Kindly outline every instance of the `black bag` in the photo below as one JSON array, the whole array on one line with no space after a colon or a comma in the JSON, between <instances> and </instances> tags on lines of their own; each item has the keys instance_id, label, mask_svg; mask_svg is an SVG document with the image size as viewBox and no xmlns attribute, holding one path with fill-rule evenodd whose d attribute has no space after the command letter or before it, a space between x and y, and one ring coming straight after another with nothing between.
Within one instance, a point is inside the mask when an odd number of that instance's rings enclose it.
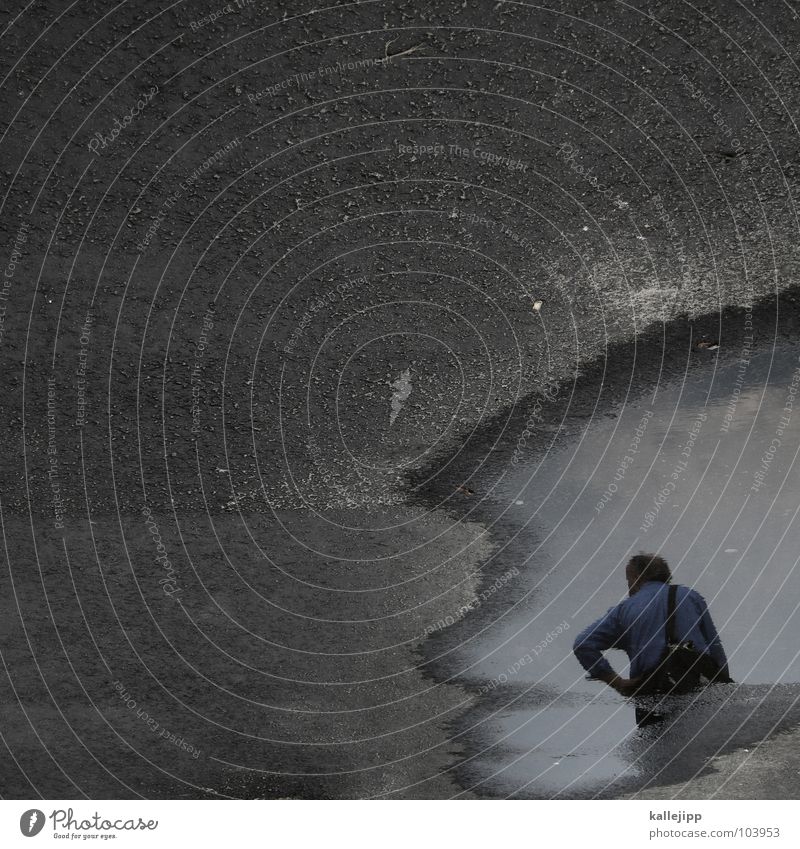
<instances>
[{"instance_id":1,"label":"black bag","mask_svg":"<svg viewBox=\"0 0 800 849\"><path fill-rule=\"evenodd\" d=\"M720 680L720 668L707 654L699 652L690 641L677 642L675 633L676 623L675 615L677 586L671 585L668 591L668 604L666 626L666 647L660 662L646 677L637 690L637 694L686 694L698 688L705 678L709 681Z\"/></svg>"}]
</instances>

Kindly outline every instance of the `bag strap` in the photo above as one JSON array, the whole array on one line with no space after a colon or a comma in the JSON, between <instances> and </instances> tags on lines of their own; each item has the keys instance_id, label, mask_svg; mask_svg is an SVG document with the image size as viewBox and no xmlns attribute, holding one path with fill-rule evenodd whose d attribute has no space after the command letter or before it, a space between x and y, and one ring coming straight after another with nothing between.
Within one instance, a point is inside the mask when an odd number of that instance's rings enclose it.
<instances>
[{"instance_id":1,"label":"bag strap","mask_svg":"<svg viewBox=\"0 0 800 849\"><path fill-rule=\"evenodd\" d=\"M668 646L675 643L675 636L676 622L675 611L676 605L677 585L670 585L668 591L667 617L666 622L666 640Z\"/></svg>"}]
</instances>

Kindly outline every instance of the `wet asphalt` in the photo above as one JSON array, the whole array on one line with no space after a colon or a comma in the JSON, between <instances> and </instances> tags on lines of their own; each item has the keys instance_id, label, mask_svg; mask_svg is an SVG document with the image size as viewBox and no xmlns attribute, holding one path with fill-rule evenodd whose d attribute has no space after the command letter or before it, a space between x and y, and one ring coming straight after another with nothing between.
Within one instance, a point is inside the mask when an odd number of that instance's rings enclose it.
<instances>
[{"instance_id":1,"label":"wet asphalt","mask_svg":"<svg viewBox=\"0 0 800 849\"><path fill-rule=\"evenodd\" d=\"M621 525L608 548L569 560L539 546L553 531L553 513L530 522L542 494L533 475L543 457L564 456L605 416L635 414L647 394L722 363L734 385L745 335L760 352L788 352L797 339L796 15L782 2L751 9L714 1L690 12L669 2L629 6L576 2L539 6L486 3L313 5L245 2L202 8L145 2L119 8L48 1L34 13L17 4L0 11L4 55L2 133L2 472L0 476L3 759L0 792L5 798L408 797L622 795L691 778L707 759L785 730L794 721L792 641L760 624L753 642L724 592L714 604L748 671L720 719L712 705L676 720L696 730L713 714L714 731L697 750L674 752L666 734L630 779L643 743L625 733L630 709L576 679L565 638L552 647L561 678L550 687L531 677L513 711L506 690L481 692L497 669L467 661L493 649L495 620L541 616L588 616L618 597L614 571L636 528ZM564 753L552 705L583 722L603 711L615 724L615 750L590 743L555 778L542 759ZM764 547L702 573L684 527L675 548L682 567L714 597L728 569L762 576ZM558 582L582 574L562 614L533 589L551 571ZM775 493L792 466L785 452L771 465L760 499ZM517 469L530 483L500 486L529 421ZM745 379L781 394L786 378L752 370ZM593 475L600 499L617 462L612 454ZM763 640L778 654L773 666L754 657ZM520 572L482 602L482 594L513 567ZM664 526L652 526L647 543L671 545ZM637 497L647 504L659 489L656 473ZM786 517L760 504L780 533ZM740 401L736 428L755 412ZM602 520L629 502L615 496ZM555 400L540 401L546 386L559 387Z\"/></svg>"},{"instance_id":2,"label":"wet asphalt","mask_svg":"<svg viewBox=\"0 0 800 849\"><path fill-rule=\"evenodd\" d=\"M479 520L502 543L492 555L486 584L458 621L436 631L428 647L434 667L476 691L476 704L458 723L458 734L469 746L458 772L465 788L496 797L568 798L613 797L657 786L691 782L713 770L713 758L797 726L800 660L794 638L799 618L795 543L800 502L796 464L800 448L794 398L800 389L800 347L791 340L760 346L752 329L764 315L745 311L729 313L710 351L705 340L689 338L662 362L662 379L649 385L631 379L624 399L596 407L589 415L571 416L568 410L588 387L573 385L570 401L544 399L551 409L537 432L550 435L536 450L489 462L470 480L475 493L466 517ZM706 596L726 648L736 685L715 687L693 697L669 699L664 706L665 723L644 729L634 728L634 703L585 678L571 651L576 633L625 596L624 563L640 550L661 552L671 563L676 581L692 586ZM765 788L747 781L748 763L737 765L739 783L760 798ZM621 674L628 667L624 655L610 653ZM792 796L794 785L783 783L770 792ZM689 353L681 369L679 351Z\"/></svg>"}]
</instances>

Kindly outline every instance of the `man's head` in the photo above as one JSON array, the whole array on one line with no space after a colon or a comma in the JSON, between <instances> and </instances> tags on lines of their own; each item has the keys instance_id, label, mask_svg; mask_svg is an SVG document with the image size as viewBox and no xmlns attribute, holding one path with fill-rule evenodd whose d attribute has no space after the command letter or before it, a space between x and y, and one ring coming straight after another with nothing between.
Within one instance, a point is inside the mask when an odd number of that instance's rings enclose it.
<instances>
[{"instance_id":1,"label":"man's head","mask_svg":"<svg viewBox=\"0 0 800 849\"><path fill-rule=\"evenodd\" d=\"M641 553L631 557L626 567L626 577L629 589L629 595L635 594L644 582L657 581L664 583L669 583L671 579L671 572L665 560L656 554Z\"/></svg>"}]
</instances>

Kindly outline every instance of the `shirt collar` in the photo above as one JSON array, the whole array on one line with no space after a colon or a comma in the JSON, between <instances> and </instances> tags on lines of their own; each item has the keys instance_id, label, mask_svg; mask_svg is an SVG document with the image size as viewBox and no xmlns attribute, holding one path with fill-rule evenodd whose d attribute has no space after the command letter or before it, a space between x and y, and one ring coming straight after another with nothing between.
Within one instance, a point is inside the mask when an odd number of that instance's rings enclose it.
<instances>
[{"instance_id":1,"label":"shirt collar","mask_svg":"<svg viewBox=\"0 0 800 849\"><path fill-rule=\"evenodd\" d=\"M668 586L665 582L651 580L643 583L638 590L637 595L647 589L651 591L657 591L660 587Z\"/></svg>"}]
</instances>

